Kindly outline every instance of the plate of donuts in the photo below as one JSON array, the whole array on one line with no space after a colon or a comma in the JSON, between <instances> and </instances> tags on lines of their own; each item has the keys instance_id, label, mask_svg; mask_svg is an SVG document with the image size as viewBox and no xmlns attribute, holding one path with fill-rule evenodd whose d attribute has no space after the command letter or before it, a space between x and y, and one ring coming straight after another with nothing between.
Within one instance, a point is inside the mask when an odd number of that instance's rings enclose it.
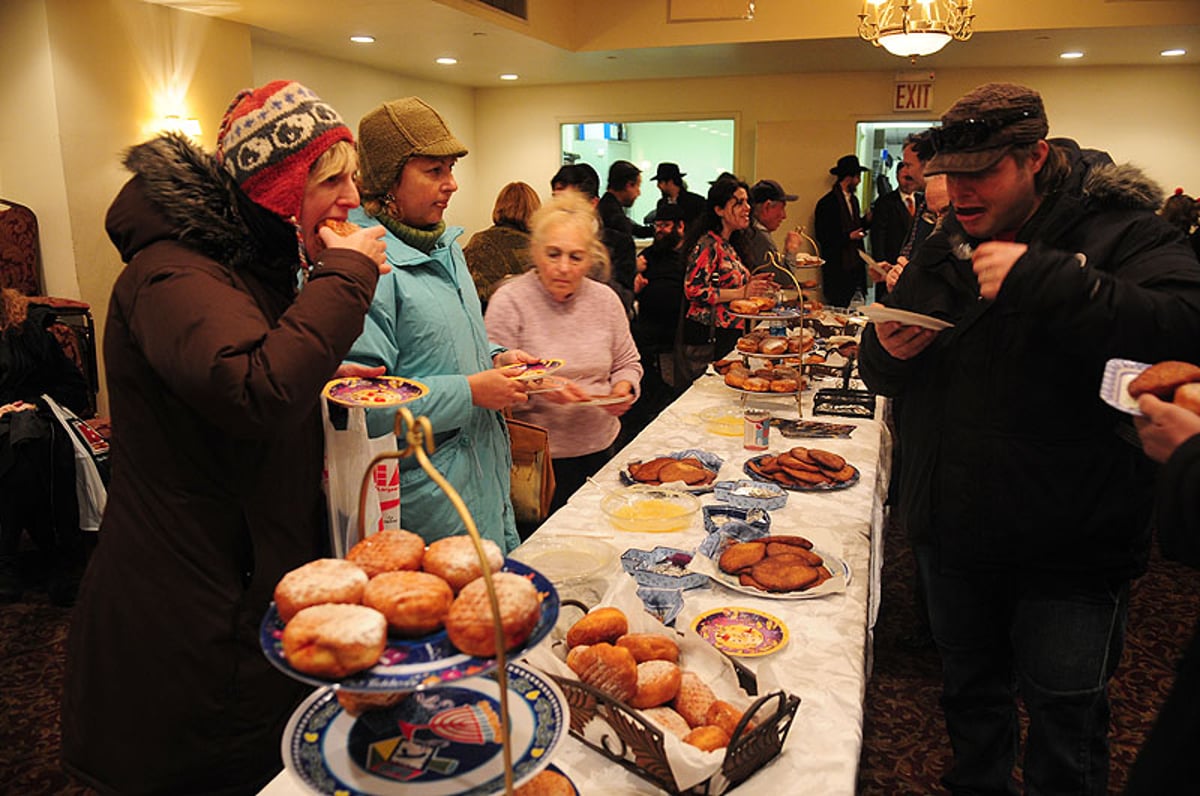
<instances>
[{"instance_id":1,"label":"plate of donuts","mask_svg":"<svg viewBox=\"0 0 1200 796\"><path fill-rule=\"evenodd\" d=\"M500 687L494 678L474 678L429 691L415 693L373 709L360 710L335 689L320 689L307 698L293 714L282 736L282 756L287 768L316 793L354 796L445 796L449 794L489 794L505 792L505 775L500 730ZM561 689L552 680L516 663L507 666L510 727L509 737L515 785L522 785L546 769L554 752L566 734L569 716Z\"/></svg>"},{"instance_id":2,"label":"plate of donuts","mask_svg":"<svg viewBox=\"0 0 1200 796\"><path fill-rule=\"evenodd\" d=\"M860 478L860 471L839 455L823 450L799 447L777 454L763 454L747 460L742 468L747 476L756 481L776 484L788 490L806 492L836 491L852 487L858 483Z\"/></svg>"},{"instance_id":3,"label":"plate of donuts","mask_svg":"<svg viewBox=\"0 0 1200 796\"><path fill-rule=\"evenodd\" d=\"M374 666L339 679L326 678L302 672L290 665L284 652L283 635L285 624L276 604L272 601L260 625L259 638L261 649L272 664L293 678L315 685L336 685L342 690L354 692L419 691L491 672L496 668L496 658L470 655L457 650L444 628L418 637L403 638L389 631L383 652ZM502 572L511 573L529 580L539 596L539 616L527 640L506 653L510 660L516 659L535 646L553 630L559 612L560 600L554 585L538 571L512 558L504 560Z\"/></svg>"}]
</instances>

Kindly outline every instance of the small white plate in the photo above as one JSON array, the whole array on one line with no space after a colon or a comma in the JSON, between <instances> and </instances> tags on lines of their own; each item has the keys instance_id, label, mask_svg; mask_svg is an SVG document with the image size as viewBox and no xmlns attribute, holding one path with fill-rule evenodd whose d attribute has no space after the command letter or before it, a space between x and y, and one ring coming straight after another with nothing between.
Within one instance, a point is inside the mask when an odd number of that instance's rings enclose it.
<instances>
[{"instance_id":1,"label":"small white plate","mask_svg":"<svg viewBox=\"0 0 1200 796\"><path fill-rule=\"evenodd\" d=\"M874 323L887 322L897 322L903 325L916 326L937 331L953 328L954 324L938 318L909 311L883 306L869 305L861 308L861 313Z\"/></svg>"},{"instance_id":2,"label":"small white plate","mask_svg":"<svg viewBox=\"0 0 1200 796\"><path fill-rule=\"evenodd\" d=\"M633 400L633 395L608 395L604 396L596 396L588 400L574 402L570 405L577 406L605 406L629 402Z\"/></svg>"},{"instance_id":3,"label":"small white plate","mask_svg":"<svg viewBox=\"0 0 1200 796\"><path fill-rule=\"evenodd\" d=\"M1109 359L1106 364L1100 389L1100 397L1111 406L1120 411L1137 416L1143 415L1137 405L1137 401L1128 393L1128 386L1137 376L1150 366L1145 363L1122 359Z\"/></svg>"}]
</instances>

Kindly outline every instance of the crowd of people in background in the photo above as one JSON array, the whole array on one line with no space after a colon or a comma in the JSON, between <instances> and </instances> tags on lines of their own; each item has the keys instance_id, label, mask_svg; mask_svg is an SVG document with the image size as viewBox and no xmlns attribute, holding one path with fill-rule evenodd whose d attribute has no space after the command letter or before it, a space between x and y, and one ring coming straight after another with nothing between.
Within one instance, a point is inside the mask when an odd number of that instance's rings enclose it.
<instances>
[{"instance_id":1,"label":"crowd of people in background","mask_svg":"<svg viewBox=\"0 0 1200 796\"><path fill-rule=\"evenodd\" d=\"M308 88L280 80L235 96L222 122L215 155L172 132L132 148L123 161L132 174L109 209L106 229L127 265L114 286L105 344L115 448L108 505L71 631L62 718L64 761L75 777L106 792L254 792L278 773L281 729L306 687L274 671L258 649L259 621L282 574L325 553L320 390L333 376L402 376L429 386L410 408L432 424L435 466L459 491L481 533L507 553L521 543L511 501L508 414L548 429L558 508L748 330L730 304L786 288L804 241L798 229L779 233L797 196L769 177L750 184L727 171L694 194L678 162L660 162L651 178L662 195L642 224L627 215L642 190L641 168L615 160L604 179L587 163L564 164L550 179L549 199L524 182L505 184L495 199L491 226L460 245L463 230L444 219L458 187L454 165L469 152L437 111L416 96L382 102L351 128ZM1010 793L1019 747L1017 697L1030 716L1022 772L1029 792L1105 794L1107 780L1108 682L1120 657L1130 582L1146 569L1156 471L1130 439L1134 427L1095 397L1106 359L1200 361L1200 205L1181 190L1167 199L1146 177L1068 139L1052 139L1040 94L1022 85L986 84L960 98L931 129L906 138L890 189L864 213L856 193L865 167L850 153L828 170L835 182L813 208L825 303L841 308L878 300L955 324L945 331L891 322L868 325L862 339L861 376L871 390L894 399L896 514L916 549L928 640L943 658L943 710L955 757L944 783L954 793ZM1148 399L1138 426L1150 458L1167 462L1172 475L1158 498L1182 558L1196 565L1196 459L1200 422ZM1196 767L1195 646L1189 672L1131 781L1140 792L1172 792ZM429 541L466 532L454 507L420 468L407 459L399 465L404 525ZM0 331L7 351L40 344L38 318L26 319L0 295ZM548 389L509 377L511 367L553 358L565 363ZM369 411L370 435L394 434L394 412ZM359 229L342 235L322 222L352 220ZM12 410L0 413L4 430L19 426Z\"/></svg>"}]
</instances>

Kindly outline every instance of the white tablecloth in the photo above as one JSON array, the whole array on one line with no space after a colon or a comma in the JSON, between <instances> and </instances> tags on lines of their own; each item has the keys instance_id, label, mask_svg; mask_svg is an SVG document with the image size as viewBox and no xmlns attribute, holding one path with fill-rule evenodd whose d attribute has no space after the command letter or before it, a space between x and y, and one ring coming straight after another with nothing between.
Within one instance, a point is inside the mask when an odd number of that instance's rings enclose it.
<instances>
[{"instance_id":1,"label":"white tablecloth","mask_svg":"<svg viewBox=\"0 0 1200 796\"><path fill-rule=\"evenodd\" d=\"M860 470L860 481L850 489L828 492L790 492L786 507L771 512L771 533L798 533L848 563L853 575L845 593L807 600L772 600L730 591L719 586L685 592L685 606L676 624L681 627L704 610L732 605L756 608L784 620L791 637L785 648L762 658L742 659L758 675L761 694L778 685L802 700L780 757L731 793L749 794L763 788L793 790L783 783L802 783L805 793L854 794L862 736L863 701L870 664L870 633L877 613L882 555L883 508L890 468L890 438L882 419L882 400L873 421L822 416L815 419L858 425L849 439L787 439L772 429L769 448L776 453L797 445L827 449L843 456ZM708 431L698 414L706 408L724 406L738 411L741 395L727 388L718 376L702 378L611 461L595 478L603 485L619 488L618 470L628 461L696 447L723 457L720 480L742 479L745 460L761 452L744 450L742 437L721 436ZM588 483L539 529L534 539L557 535L594 536L607 540L619 552L629 548L649 549L661 545L693 550L706 535L700 515L687 531L649 534L616 531L609 526L599 507L604 492ZM572 738L565 738L552 761L573 779L582 794L654 794L663 792ZM748 399L785 417L797 416L795 398L755 396ZM292 796L305 791L285 770L262 793L268 796ZM812 395L805 394L804 411L808 418ZM626 577L616 564L609 577ZM708 493L702 502L716 503Z\"/></svg>"}]
</instances>

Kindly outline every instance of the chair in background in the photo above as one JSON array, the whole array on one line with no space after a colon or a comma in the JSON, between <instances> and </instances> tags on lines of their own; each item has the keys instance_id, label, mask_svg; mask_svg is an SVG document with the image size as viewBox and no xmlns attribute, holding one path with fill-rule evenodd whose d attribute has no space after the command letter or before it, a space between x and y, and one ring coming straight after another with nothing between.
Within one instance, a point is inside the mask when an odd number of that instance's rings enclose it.
<instances>
[{"instance_id":1,"label":"chair in background","mask_svg":"<svg viewBox=\"0 0 1200 796\"><path fill-rule=\"evenodd\" d=\"M0 198L0 287L11 287L32 298L35 303L50 306L59 320L49 328L68 356L79 368L87 382L89 390L89 409L85 416L94 417L97 408L98 376L94 320L88 304L81 301L44 295L40 258L39 232L37 218L31 209L13 201Z\"/></svg>"}]
</instances>

